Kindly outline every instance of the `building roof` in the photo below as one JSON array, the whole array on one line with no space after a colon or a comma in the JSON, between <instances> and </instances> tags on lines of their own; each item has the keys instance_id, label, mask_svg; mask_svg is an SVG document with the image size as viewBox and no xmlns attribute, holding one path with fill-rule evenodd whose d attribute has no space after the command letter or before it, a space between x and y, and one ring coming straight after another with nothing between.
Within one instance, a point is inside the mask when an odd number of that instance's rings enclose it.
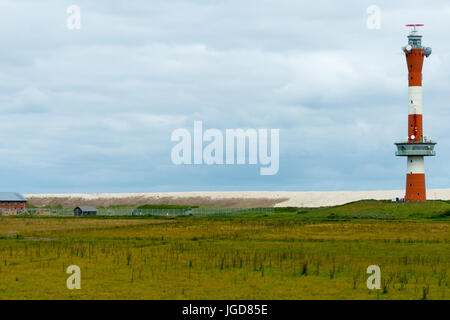
<instances>
[{"instance_id":1,"label":"building roof","mask_svg":"<svg viewBox=\"0 0 450 320\"><path fill-rule=\"evenodd\" d=\"M27 199L19 193L13 192L0 192L0 201L27 201Z\"/></svg>"},{"instance_id":2,"label":"building roof","mask_svg":"<svg viewBox=\"0 0 450 320\"><path fill-rule=\"evenodd\" d=\"M91 206L79 206L74 209L80 208L83 212L90 212L94 211L97 212L97 209L95 207Z\"/></svg>"}]
</instances>

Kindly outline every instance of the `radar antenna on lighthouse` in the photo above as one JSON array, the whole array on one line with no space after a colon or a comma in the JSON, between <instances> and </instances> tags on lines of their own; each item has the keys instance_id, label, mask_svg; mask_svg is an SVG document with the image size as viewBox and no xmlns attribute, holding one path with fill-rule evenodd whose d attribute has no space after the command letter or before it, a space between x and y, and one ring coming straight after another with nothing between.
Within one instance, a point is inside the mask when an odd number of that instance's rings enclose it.
<instances>
[{"instance_id":1,"label":"radar antenna on lighthouse","mask_svg":"<svg viewBox=\"0 0 450 320\"><path fill-rule=\"evenodd\" d=\"M411 31L412 34L413 32L416 33L418 32L416 28L416 27L420 27L425 25L423 24L406 24L407 27L412 27L413 29Z\"/></svg>"}]
</instances>

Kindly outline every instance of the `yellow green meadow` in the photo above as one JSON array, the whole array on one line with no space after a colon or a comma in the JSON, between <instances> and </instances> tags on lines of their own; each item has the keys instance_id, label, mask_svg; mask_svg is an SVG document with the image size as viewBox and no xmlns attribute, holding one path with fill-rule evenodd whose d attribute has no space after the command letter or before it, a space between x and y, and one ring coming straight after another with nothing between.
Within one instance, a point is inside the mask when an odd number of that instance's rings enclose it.
<instances>
[{"instance_id":1,"label":"yellow green meadow","mask_svg":"<svg viewBox=\"0 0 450 320\"><path fill-rule=\"evenodd\" d=\"M418 220L383 220L361 219L340 221L324 220L315 221L303 220L297 212L259 216L158 218L48 218L0 217L0 299L450 299L450 221ZM381 269L381 290L369 290L366 285L367 277L366 270L369 265L378 265ZM72 264L81 268L81 290L69 290L66 285L67 269Z\"/></svg>"}]
</instances>

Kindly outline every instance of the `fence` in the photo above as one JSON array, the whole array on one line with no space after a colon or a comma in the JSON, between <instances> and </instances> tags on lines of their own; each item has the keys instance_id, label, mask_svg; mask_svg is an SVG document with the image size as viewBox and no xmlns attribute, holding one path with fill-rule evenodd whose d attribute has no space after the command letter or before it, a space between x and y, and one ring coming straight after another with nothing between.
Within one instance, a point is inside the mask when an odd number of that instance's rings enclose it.
<instances>
[{"instance_id":1,"label":"fence","mask_svg":"<svg viewBox=\"0 0 450 320\"><path fill-rule=\"evenodd\" d=\"M203 208L181 209L128 209L107 209L99 208L97 214L99 216L149 216L147 215L166 216L195 215L195 216L206 215L228 215L248 213L275 213L274 208L214 208ZM17 215L48 216L74 216L73 209L66 208L62 209L38 208L29 208L23 213L18 212Z\"/></svg>"}]
</instances>

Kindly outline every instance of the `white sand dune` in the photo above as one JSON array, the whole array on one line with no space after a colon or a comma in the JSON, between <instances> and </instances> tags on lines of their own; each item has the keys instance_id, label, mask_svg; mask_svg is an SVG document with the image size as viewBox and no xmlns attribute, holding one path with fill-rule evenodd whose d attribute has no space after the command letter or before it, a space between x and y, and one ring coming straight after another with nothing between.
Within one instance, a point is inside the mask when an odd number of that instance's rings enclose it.
<instances>
[{"instance_id":1,"label":"white sand dune","mask_svg":"<svg viewBox=\"0 0 450 320\"><path fill-rule=\"evenodd\" d=\"M85 201L92 203L99 202L111 203L112 199L116 203L132 202L137 199L139 203L150 203L154 202L159 203L190 203L195 200L197 203L203 199L204 203L212 204L225 205L229 203L233 206L254 206L260 202L261 205L281 207L287 206L304 207L313 207L339 205L354 201L366 199L372 199L379 200L392 199L397 197L401 198L404 194L404 190L384 190L380 191L310 191L306 192L288 191L248 191L214 192L209 191L201 192L169 192L147 193L105 193L85 194L81 193L65 194L27 194L25 196L33 201L44 201L51 198L53 202L60 200L79 202ZM430 200L450 200L450 189L428 189L426 197Z\"/></svg>"}]
</instances>

